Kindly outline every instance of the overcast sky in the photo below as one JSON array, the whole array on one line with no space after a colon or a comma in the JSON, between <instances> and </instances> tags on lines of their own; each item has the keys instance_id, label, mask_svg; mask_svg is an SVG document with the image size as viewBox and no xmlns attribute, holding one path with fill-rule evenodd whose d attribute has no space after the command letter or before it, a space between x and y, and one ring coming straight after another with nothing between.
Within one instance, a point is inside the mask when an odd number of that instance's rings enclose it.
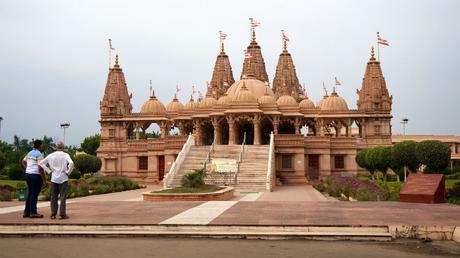
<instances>
[{"instance_id":1,"label":"overcast sky","mask_svg":"<svg viewBox=\"0 0 460 258\"><path fill-rule=\"evenodd\" d=\"M381 50L382 67L389 91L393 96L393 133L402 133L400 118L408 117L407 134L460 134L459 73L460 47L460 1L343 1L234 1L82 1L41 1L1 0L0 8L0 116L4 118L1 125L1 139L10 142L15 134L25 138L36 138L45 135L62 139L60 123L68 121L71 125L67 132L67 144L79 144L84 137L99 132L99 102L103 95L108 69L108 38L112 38L113 44L120 56L120 62L126 77L129 92L133 93L132 103L135 111L139 111L143 102L148 99L148 81L152 79L156 94L165 105L172 99L177 83L183 88L179 95L181 102L188 100L192 83L205 92L206 82L210 80L218 49L218 30L227 32L226 51L230 58L235 79L239 78L242 69L243 51L249 42L248 18L253 17L263 24L257 31L257 40L261 46L270 80L273 81L276 64L281 49L280 30L284 29L291 40L288 48L293 57L300 82L306 83L309 97L316 102L323 96L322 81L330 88L336 75L342 83L338 93L347 100L349 108L356 108L356 89L360 87L365 68L378 30L392 45Z\"/></svg>"}]
</instances>

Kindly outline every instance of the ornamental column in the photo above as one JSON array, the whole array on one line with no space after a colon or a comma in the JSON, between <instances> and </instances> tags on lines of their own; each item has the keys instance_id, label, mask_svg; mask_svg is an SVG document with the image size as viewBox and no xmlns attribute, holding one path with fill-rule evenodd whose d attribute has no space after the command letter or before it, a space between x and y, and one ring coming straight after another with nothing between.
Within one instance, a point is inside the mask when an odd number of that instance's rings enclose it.
<instances>
[{"instance_id":1,"label":"ornamental column","mask_svg":"<svg viewBox=\"0 0 460 258\"><path fill-rule=\"evenodd\" d=\"M213 117L211 121L212 121L212 123L214 130L215 144L222 144L222 138L221 127L218 121L218 117Z\"/></svg>"},{"instance_id":2,"label":"ornamental column","mask_svg":"<svg viewBox=\"0 0 460 258\"><path fill-rule=\"evenodd\" d=\"M229 116L227 118L227 122L229 126L229 140L228 144L231 145L231 144L235 144L235 121L233 117Z\"/></svg>"},{"instance_id":3,"label":"ornamental column","mask_svg":"<svg viewBox=\"0 0 460 258\"><path fill-rule=\"evenodd\" d=\"M273 131L276 136L278 134L279 118L278 116L274 116L273 121Z\"/></svg>"},{"instance_id":4,"label":"ornamental column","mask_svg":"<svg viewBox=\"0 0 460 258\"><path fill-rule=\"evenodd\" d=\"M294 122L295 130L295 134L298 135L300 134L300 130L301 120L299 117L296 117Z\"/></svg>"},{"instance_id":5,"label":"ornamental column","mask_svg":"<svg viewBox=\"0 0 460 258\"><path fill-rule=\"evenodd\" d=\"M260 120L261 120L259 115L255 115L254 120L253 118L254 132L254 145L260 145L261 143L261 139Z\"/></svg>"}]
</instances>

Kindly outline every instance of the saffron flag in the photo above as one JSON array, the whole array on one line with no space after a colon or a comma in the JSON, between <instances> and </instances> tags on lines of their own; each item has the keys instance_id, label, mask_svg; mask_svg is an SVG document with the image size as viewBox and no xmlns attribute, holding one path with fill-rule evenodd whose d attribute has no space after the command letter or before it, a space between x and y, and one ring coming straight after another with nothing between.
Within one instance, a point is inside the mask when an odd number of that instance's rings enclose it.
<instances>
[{"instance_id":1,"label":"saffron flag","mask_svg":"<svg viewBox=\"0 0 460 258\"><path fill-rule=\"evenodd\" d=\"M227 34L221 31L219 31L220 35L220 39L222 40L226 40Z\"/></svg>"},{"instance_id":2,"label":"saffron flag","mask_svg":"<svg viewBox=\"0 0 460 258\"><path fill-rule=\"evenodd\" d=\"M335 79L335 85L340 86L341 85L340 80L339 82L336 76Z\"/></svg>"},{"instance_id":3,"label":"saffron flag","mask_svg":"<svg viewBox=\"0 0 460 258\"><path fill-rule=\"evenodd\" d=\"M261 23L252 18L249 18L251 25L252 28L258 27L262 24Z\"/></svg>"},{"instance_id":4,"label":"saffron flag","mask_svg":"<svg viewBox=\"0 0 460 258\"><path fill-rule=\"evenodd\" d=\"M289 43L290 40L284 32L283 30L282 32L282 38L284 41L288 41Z\"/></svg>"},{"instance_id":5,"label":"saffron flag","mask_svg":"<svg viewBox=\"0 0 460 258\"><path fill-rule=\"evenodd\" d=\"M381 45L389 46L389 42L386 40L381 38L379 32L377 32L377 43Z\"/></svg>"},{"instance_id":6,"label":"saffron flag","mask_svg":"<svg viewBox=\"0 0 460 258\"><path fill-rule=\"evenodd\" d=\"M176 86L176 93L177 93L181 90L178 84Z\"/></svg>"},{"instance_id":7,"label":"saffron flag","mask_svg":"<svg viewBox=\"0 0 460 258\"><path fill-rule=\"evenodd\" d=\"M109 40L109 46L110 50L115 50L112 45L111 39L109 37L108 42Z\"/></svg>"}]
</instances>

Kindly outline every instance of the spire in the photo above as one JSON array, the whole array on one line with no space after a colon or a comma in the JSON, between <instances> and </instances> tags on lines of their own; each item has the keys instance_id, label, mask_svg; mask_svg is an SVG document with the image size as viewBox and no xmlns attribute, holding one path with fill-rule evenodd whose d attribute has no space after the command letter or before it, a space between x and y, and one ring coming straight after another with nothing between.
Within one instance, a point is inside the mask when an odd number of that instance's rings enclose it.
<instances>
[{"instance_id":1,"label":"spire","mask_svg":"<svg viewBox=\"0 0 460 258\"><path fill-rule=\"evenodd\" d=\"M234 83L235 81L233 76L232 69L229 59L224 50L224 44L225 43L221 42L221 51L216 60L211 80L207 91L210 91L210 93L215 92L215 98L217 99L223 95L227 91L228 87Z\"/></svg>"},{"instance_id":2,"label":"spire","mask_svg":"<svg viewBox=\"0 0 460 258\"><path fill-rule=\"evenodd\" d=\"M156 98L153 87L152 82L152 80L150 80L149 82L150 88L149 86L150 92L150 98L152 99L156 99Z\"/></svg>"},{"instance_id":3,"label":"spire","mask_svg":"<svg viewBox=\"0 0 460 258\"><path fill-rule=\"evenodd\" d=\"M362 111L369 112L391 112L392 98L389 94L379 61L376 61L374 54L374 49L372 46L371 51L371 56L367 64L366 69L363 80L361 89L357 91L359 97L357 103L358 109Z\"/></svg>"},{"instance_id":4,"label":"spire","mask_svg":"<svg viewBox=\"0 0 460 258\"><path fill-rule=\"evenodd\" d=\"M252 30L252 38L250 43L245 52L251 57L244 59L243 68L240 78L242 78L252 73L256 79L263 81L269 81L267 72L266 71L264 59L261 50L261 48L256 41L256 36L254 28Z\"/></svg>"},{"instance_id":5,"label":"spire","mask_svg":"<svg viewBox=\"0 0 460 258\"><path fill-rule=\"evenodd\" d=\"M302 87L299 82L296 72L295 66L292 59L291 54L287 51L286 44L286 40L283 40L283 50L279 57L273 82L273 90L277 97L285 95L290 95L294 97L299 102L302 94L303 95Z\"/></svg>"},{"instance_id":6,"label":"spire","mask_svg":"<svg viewBox=\"0 0 460 258\"><path fill-rule=\"evenodd\" d=\"M117 53L116 57L114 67L110 69L108 75L103 98L100 104L100 108L101 116L108 115L123 115L131 113L132 109L131 100L130 94L129 94L124 74L119 64L119 58Z\"/></svg>"}]
</instances>

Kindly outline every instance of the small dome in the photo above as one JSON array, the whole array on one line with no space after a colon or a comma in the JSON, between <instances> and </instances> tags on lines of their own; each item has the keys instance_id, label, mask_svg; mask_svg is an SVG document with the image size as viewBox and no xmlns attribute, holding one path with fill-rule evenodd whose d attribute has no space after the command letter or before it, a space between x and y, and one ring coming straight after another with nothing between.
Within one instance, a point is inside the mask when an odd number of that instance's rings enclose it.
<instances>
[{"instance_id":1,"label":"small dome","mask_svg":"<svg viewBox=\"0 0 460 258\"><path fill-rule=\"evenodd\" d=\"M277 101L277 105L280 107L298 107L298 103L297 102L292 96L288 95L284 95L280 97L279 97Z\"/></svg>"},{"instance_id":2,"label":"small dome","mask_svg":"<svg viewBox=\"0 0 460 258\"><path fill-rule=\"evenodd\" d=\"M157 115L165 115L166 113L166 109L164 105L154 96L151 96L149 100L144 103L141 108L141 113L147 113Z\"/></svg>"},{"instance_id":3,"label":"small dome","mask_svg":"<svg viewBox=\"0 0 460 258\"><path fill-rule=\"evenodd\" d=\"M211 96L209 95L207 96L200 102L199 103L199 107L202 108L210 108L214 107L214 106L217 102L217 100Z\"/></svg>"},{"instance_id":4,"label":"small dome","mask_svg":"<svg viewBox=\"0 0 460 258\"><path fill-rule=\"evenodd\" d=\"M172 102L170 103L166 106L166 111L169 112L178 112L184 108L183 104L178 100L176 96L175 96Z\"/></svg>"},{"instance_id":5,"label":"small dome","mask_svg":"<svg viewBox=\"0 0 460 258\"><path fill-rule=\"evenodd\" d=\"M332 111L344 111L348 110L348 107L346 101L337 94L334 90L329 97L328 97L319 102L319 107L321 110Z\"/></svg>"},{"instance_id":6,"label":"small dome","mask_svg":"<svg viewBox=\"0 0 460 258\"><path fill-rule=\"evenodd\" d=\"M229 105L231 101L231 99L227 94L226 92L225 94L218 99L217 104L218 105Z\"/></svg>"},{"instance_id":7,"label":"small dome","mask_svg":"<svg viewBox=\"0 0 460 258\"><path fill-rule=\"evenodd\" d=\"M256 98L248 89L245 84L245 82L244 81L242 87L237 90L233 96L232 100L233 102L244 103L257 103L257 99Z\"/></svg>"},{"instance_id":8,"label":"small dome","mask_svg":"<svg viewBox=\"0 0 460 258\"><path fill-rule=\"evenodd\" d=\"M299 103L299 107L305 109L314 109L315 107L314 103L308 98L308 97L304 99Z\"/></svg>"},{"instance_id":9,"label":"small dome","mask_svg":"<svg viewBox=\"0 0 460 258\"><path fill-rule=\"evenodd\" d=\"M272 96L268 94L268 91L266 91L264 95L258 99L259 104L263 106L270 105L276 105L276 99Z\"/></svg>"},{"instance_id":10,"label":"small dome","mask_svg":"<svg viewBox=\"0 0 460 258\"><path fill-rule=\"evenodd\" d=\"M274 92L270 89L268 85L261 81L251 77L246 77L232 84L228 90L226 92L229 97L233 99L236 94L243 85L244 84L250 93L257 99L263 96L268 89L268 95L274 96Z\"/></svg>"},{"instance_id":11,"label":"small dome","mask_svg":"<svg viewBox=\"0 0 460 258\"><path fill-rule=\"evenodd\" d=\"M197 105L198 104L194 101L192 97L191 97L189 101L190 102L187 102L183 108L185 110L193 110Z\"/></svg>"}]
</instances>

